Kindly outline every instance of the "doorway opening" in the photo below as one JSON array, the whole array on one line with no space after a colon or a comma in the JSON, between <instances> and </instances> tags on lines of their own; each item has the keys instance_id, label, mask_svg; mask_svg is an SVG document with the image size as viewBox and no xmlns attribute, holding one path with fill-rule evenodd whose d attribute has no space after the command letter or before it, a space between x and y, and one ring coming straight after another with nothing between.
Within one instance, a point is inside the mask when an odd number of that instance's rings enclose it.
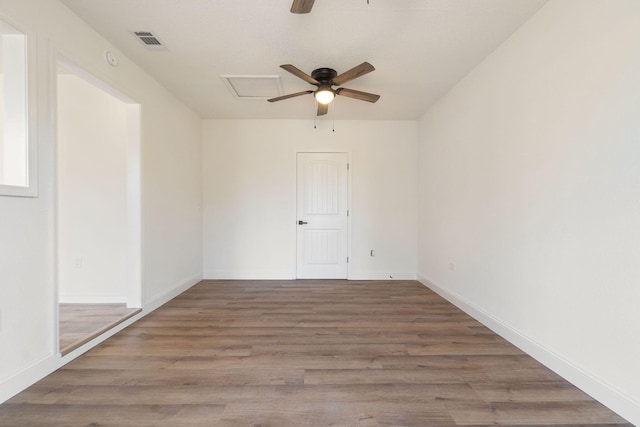
<instances>
[{"instance_id":1,"label":"doorway opening","mask_svg":"<svg viewBox=\"0 0 640 427\"><path fill-rule=\"evenodd\" d=\"M140 182L140 104L132 100L64 58L58 58L57 67L57 259L58 349L64 356L140 311L142 298L141 291L141 205Z\"/></svg>"}]
</instances>

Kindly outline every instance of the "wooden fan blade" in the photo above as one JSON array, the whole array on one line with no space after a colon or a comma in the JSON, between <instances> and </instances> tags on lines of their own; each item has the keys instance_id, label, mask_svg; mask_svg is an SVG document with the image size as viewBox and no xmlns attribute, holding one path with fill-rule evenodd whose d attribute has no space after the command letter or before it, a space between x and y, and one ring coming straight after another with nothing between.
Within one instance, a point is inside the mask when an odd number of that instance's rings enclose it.
<instances>
[{"instance_id":1,"label":"wooden fan blade","mask_svg":"<svg viewBox=\"0 0 640 427\"><path fill-rule=\"evenodd\" d=\"M329 105L328 104L324 104L318 103L317 114L317 116L327 115Z\"/></svg>"},{"instance_id":2,"label":"wooden fan blade","mask_svg":"<svg viewBox=\"0 0 640 427\"><path fill-rule=\"evenodd\" d=\"M319 85L319 82L315 79L301 70L294 66L290 64L286 64L279 66L283 69L300 78L313 85Z\"/></svg>"},{"instance_id":3,"label":"wooden fan blade","mask_svg":"<svg viewBox=\"0 0 640 427\"><path fill-rule=\"evenodd\" d=\"M311 12L315 0L294 0L291 9L291 13L301 14L305 14Z\"/></svg>"},{"instance_id":4,"label":"wooden fan blade","mask_svg":"<svg viewBox=\"0 0 640 427\"><path fill-rule=\"evenodd\" d=\"M363 62L363 63L343 73L336 77L332 80L334 85L341 85L347 82L362 76L375 70L373 66L367 62Z\"/></svg>"},{"instance_id":5,"label":"wooden fan blade","mask_svg":"<svg viewBox=\"0 0 640 427\"><path fill-rule=\"evenodd\" d=\"M340 88L335 92L340 95L360 100L369 102L374 103L380 98L380 95L373 94L365 92L344 88Z\"/></svg>"},{"instance_id":6,"label":"wooden fan blade","mask_svg":"<svg viewBox=\"0 0 640 427\"><path fill-rule=\"evenodd\" d=\"M313 93L312 89L307 91L299 92L282 96L274 98L268 99L268 102L275 102L295 97Z\"/></svg>"}]
</instances>

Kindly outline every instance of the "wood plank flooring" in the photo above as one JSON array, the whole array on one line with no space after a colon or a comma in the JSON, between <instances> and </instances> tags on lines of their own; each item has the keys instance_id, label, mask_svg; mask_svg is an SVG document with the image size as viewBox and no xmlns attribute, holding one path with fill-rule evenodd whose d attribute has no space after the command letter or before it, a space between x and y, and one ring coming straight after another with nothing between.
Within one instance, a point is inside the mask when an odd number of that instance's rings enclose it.
<instances>
[{"instance_id":1,"label":"wood plank flooring","mask_svg":"<svg viewBox=\"0 0 640 427\"><path fill-rule=\"evenodd\" d=\"M413 281L203 281L193 288L0 406L0 426L209 426L232 427L321 426L350 426L557 425L631 425L417 282Z\"/></svg>"},{"instance_id":2,"label":"wood plank flooring","mask_svg":"<svg viewBox=\"0 0 640 427\"><path fill-rule=\"evenodd\" d=\"M127 308L126 304L65 304L61 303L59 305L59 346L62 356L72 351L108 330L114 327L139 312L141 309Z\"/></svg>"}]
</instances>

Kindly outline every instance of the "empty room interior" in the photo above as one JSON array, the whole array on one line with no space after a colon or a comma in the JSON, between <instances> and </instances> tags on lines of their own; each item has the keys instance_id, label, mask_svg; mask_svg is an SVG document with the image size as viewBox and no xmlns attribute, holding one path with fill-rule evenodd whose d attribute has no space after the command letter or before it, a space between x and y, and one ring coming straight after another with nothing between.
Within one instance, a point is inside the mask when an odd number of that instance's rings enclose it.
<instances>
[{"instance_id":1,"label":"empty room interior","mask_svg":"<svg viewBox=\"0 0 640 427\"><path fill-rule=\"evenodd\" d=\"M640 0L0 0L0 426L150 425L273 426L640 425Z\"/></svg>"}]
</instances>

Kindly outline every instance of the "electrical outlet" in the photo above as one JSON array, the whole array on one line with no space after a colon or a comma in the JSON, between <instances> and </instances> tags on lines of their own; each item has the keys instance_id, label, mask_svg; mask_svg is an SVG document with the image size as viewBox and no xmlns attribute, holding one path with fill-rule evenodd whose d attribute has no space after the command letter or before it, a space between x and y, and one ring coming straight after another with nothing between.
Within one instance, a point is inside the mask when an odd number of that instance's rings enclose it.
<instances>
[{"instance_id":1,"label":"electrical outlet","mask_svg":"<svg viewBox=\"0 0 640 427\"><path fill-rule=\"evenodd\" d=\"M370 255L371 257L375 257L375 250L370 250Z\"/></svg>"},{"instance_id":2,"label":"electrical outlet","mask_svg":"<svg viewBox=\"0 0 640 427\"><path fill-rule=\"evenodd\" d=\"M74 261L75 268L77 268L79 269L83 267L83 257L76 257Z\"/></svg>"},{"instance_id":3,"label":"electrical outlet","mask_svg":"<svg viewBox=\"0 0 640 427\"><path fill-rule=\"evenodd\" d=\"M455 267L456 267L454 263L450 263L449 265L449 269L452 271L455 271Z\"/></svg>"}]
</instances>

